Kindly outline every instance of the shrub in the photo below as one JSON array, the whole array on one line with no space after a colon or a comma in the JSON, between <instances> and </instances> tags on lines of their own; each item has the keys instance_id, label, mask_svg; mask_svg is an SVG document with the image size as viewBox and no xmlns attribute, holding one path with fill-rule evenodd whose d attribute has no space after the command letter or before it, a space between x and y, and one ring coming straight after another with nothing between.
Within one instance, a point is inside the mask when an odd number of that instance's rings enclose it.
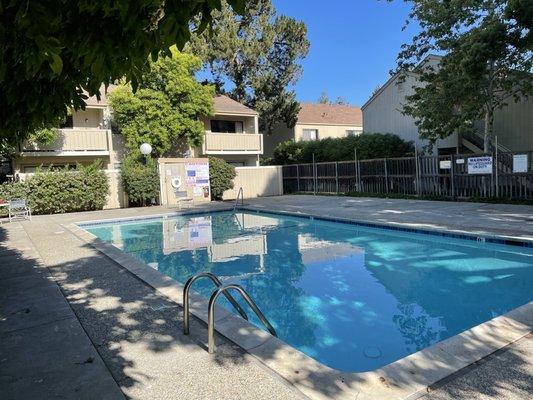
<instances>
[{"instance_id":1,"label":"shrub","mask_svg":"<svg viewBox=\"0 0 533 400\"><path fill-rule=\"evenodd\" d=\"M23 181L5 183L0 186L0 198L8 200L20 198L26 199L34 214L47 214L94 210L102 209L106 204L109 191L109 184L105 172L101 170L101 162L96 162L88 166L78 165L76 170L72 171L65 168L60 170L40 169L33 175L28 177Z\"/></svg>"},{"instance_id":2,"label":"shrub","mask_svg":"<svg viewBox=\"0 0 533 400\"><path fill-rule=\"evenodd\" d=\"M157 170L157 165L155 160L149 157L145 159L142 155L131 154L123 160L121 171L121 177L124 189L128 196L130 205L139 206L145 206L150 204L153 200L158 198L160 189L159 180L159 174Z\"/></svg>"},{"instance_id":3,"label":"shrub","mask_svg":"<svg viewBox=\"0 0 533 400\"><path fill-rule=\"evenodd\" d=\"M312 162L314 153L316 162L339 161L354 160L354 152L357 148L357 155L358 159L382 158L410 156L414 154L414 148L411 142L406 142L394 134L366 133L360 135L341 138L328 138L317 141L300 141L298 142L288 141L280 143L274 150L274 163L279 164L307 163Z\"/></svg>"},{"instance_id":4,"label":"shrub","mask_svg":"<svg viewBox=\"0 0 533 400\"><path fill-rule=\"evenodd\" d=\"M235 167L231 165L219 158L213 157L209 157L209 168L211 192L211 196L213 200L222 200L223 191L234 188L233 180L236 176Z\"/></svg>"}]
</instances>

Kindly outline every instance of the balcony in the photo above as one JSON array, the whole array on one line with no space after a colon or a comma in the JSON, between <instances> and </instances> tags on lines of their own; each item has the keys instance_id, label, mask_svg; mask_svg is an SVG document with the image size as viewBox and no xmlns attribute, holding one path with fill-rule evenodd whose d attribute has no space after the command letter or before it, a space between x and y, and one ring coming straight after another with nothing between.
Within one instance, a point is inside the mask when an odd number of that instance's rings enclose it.
<instances>
[{"instance_id":1,"label":"balcony","mask_svg":"<svg viewBox=\"0 0 533 400\"><path fill-rule=\"evenodd\" d=\"M263 134L231 133L206 133L204 140L203 149L203 154L263 154Z\"/></svg>"},{"instance_id":2,"label":"balcony","mask_svg":"<svg viewBox=\"0 0 533 400\"><path fill-rule=\"evenodd\" d=\"M21 150L23 155L40 156L51 156L55 155L64 156L73 155L78 156L82 155L89 156L108 155L110 150L109 143L111 134L110 130L91 128L74 128L72 129L59 129L56 139L51 143L46 145L35 143L24 143Z\"/></svg>"}]
</instances>

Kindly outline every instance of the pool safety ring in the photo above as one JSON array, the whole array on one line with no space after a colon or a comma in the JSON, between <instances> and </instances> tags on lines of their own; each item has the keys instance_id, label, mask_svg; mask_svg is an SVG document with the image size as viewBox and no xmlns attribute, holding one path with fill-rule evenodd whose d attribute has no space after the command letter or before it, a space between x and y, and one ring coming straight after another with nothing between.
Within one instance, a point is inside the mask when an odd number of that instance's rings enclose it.
<instances>
[{"instance_id":1,"label":"pool safety ring","mask_svg":"<svg viewBox=\"0 0 533 400\"><path fill-rule=\"evenodd\" d=\"M173 177L171 180L171 184L174 189L179 189L181 186L181 179L178 175L178 177Z\"/></svg>"}]
</instances>

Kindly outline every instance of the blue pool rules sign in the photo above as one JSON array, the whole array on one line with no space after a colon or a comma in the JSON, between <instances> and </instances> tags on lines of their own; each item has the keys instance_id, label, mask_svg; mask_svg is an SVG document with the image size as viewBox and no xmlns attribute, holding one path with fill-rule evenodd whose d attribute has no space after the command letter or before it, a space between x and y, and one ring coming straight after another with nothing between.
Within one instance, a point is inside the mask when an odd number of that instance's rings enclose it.
<instances>
[{"instance_id":1,"label":"blue pool rules sign","mask_svg":"<svg viewBox=\"0 0 533 400\"><path fill-rule=\"evenodd\" d=\"M493 166L493 156L483 156L481 157L472 157L468 158L468 174L492 174Z\"/></svg>"}]
</instances>

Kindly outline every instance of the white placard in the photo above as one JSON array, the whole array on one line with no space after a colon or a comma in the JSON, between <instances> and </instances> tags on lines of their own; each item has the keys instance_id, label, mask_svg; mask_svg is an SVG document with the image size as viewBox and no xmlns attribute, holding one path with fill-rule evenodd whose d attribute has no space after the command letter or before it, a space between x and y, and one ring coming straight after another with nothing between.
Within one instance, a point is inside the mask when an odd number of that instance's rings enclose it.
<instances>
[{"instance_id":1,"label":"white placard","mask_svg":"<svg viewBox=\"0 0 533 400\"><path fill-rule=\"evenodd\" d=\"M528 171L528 155L526 154L517 154L513 155L513 172L516 173L527 173Z\"/></svg>"},{"instance_id":2,"label":"white placard","mask_svg":"<svg viewBox=\"0 0 533 400\"><path fill-rule=\"evenodd\" d=\"M492 156L485 156L481 157L472 157L468 158L468 174L491 174L493 167L493 161Z\"/></svg>"},{"instance_id":3,"label":"white placard","mask_svg":"<svg viewBox=\"0 0 533 400\"><path fill-rule=\"evenodd\" d=\"M465 162L463 158L460 158L455 160L456 164L464 164L464 162Z\"/></svg>"},{"instance_id":4,"label":"white placard","mask_svg":"<svg viewBox=\"0 0 533 400\"><path fill-rule=\"evenodd\" d=\"M440 170L441 169L451 169L451 160L441 160L439 163Z\"/></svg>"}]
</instances>

